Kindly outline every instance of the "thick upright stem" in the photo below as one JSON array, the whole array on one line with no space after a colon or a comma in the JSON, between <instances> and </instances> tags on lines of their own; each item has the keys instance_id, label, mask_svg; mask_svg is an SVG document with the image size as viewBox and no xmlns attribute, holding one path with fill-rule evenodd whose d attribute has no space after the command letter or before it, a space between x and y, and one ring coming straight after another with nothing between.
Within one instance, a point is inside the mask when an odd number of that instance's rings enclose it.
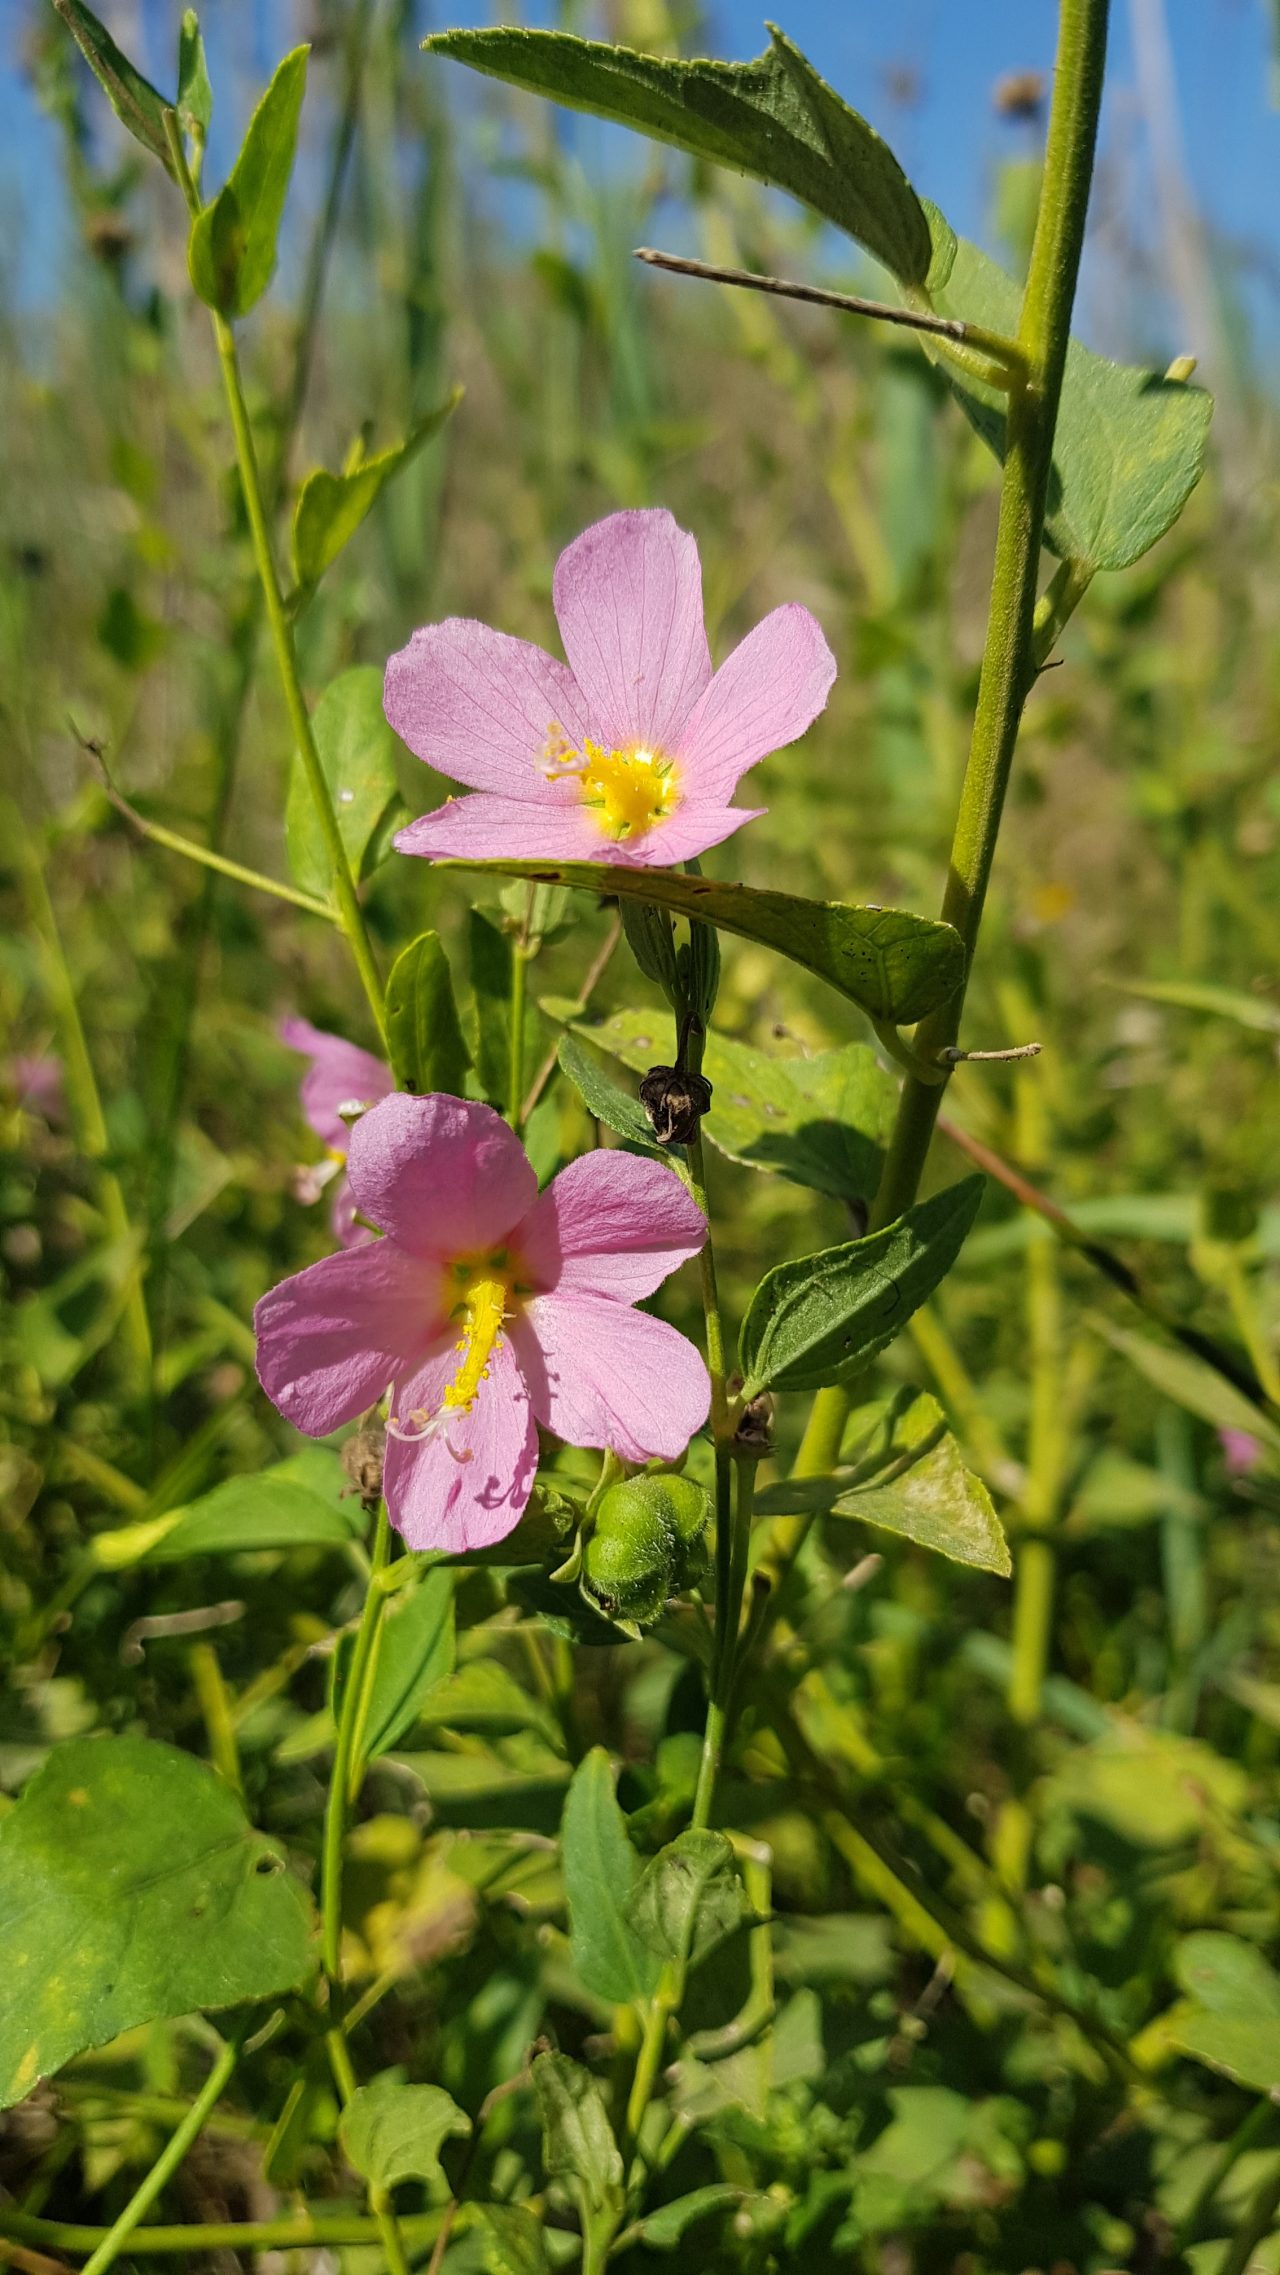
<instances>
[{"instance_id":1,"label":"thick upright stem","mask_svg":"<svg viewBox=\"0 0 1280 2275\"><path fill-rule=\"evenodd\" d=\"M1055 430L1088 202L1105 63L1109 0L1061 0L1057 62L1037 224L1017 337L1026 365L1025 384L1011 393L988 626L972 737L954 835L941 917L959 932L966 948L966 981L950 1002L918 1027L913 1048L929 1065L958 1038L969 971L975 953L1023 708L1038 667L1035 636L1036 593ZM869 1228L890 1223L915 1200L945 1087L907 1076ZM849 1391L833 1387L817 1394L804 1446L806 1467L821 1453L834 1458L850 1407Z\"/></svg>"}]
</instances>

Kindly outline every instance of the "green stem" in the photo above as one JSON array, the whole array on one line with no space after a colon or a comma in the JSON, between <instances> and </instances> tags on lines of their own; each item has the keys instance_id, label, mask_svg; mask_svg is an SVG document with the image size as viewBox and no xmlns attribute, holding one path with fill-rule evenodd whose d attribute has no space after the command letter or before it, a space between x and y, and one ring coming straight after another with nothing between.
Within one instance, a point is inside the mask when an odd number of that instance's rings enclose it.
<instances>
[{"instance_id":1,"label":"green stem","mask_svg":"<svg viewBox=\"0 0 1280 2275\"><path fill-rule=\"evenodd\" d=\"M1023 709L1038 669L1035 631L1036 593L1055 430L1089 195L1106 52L1108 0L1060 0L1058 50L1039 210L1017 337L1026 365L1025 383L1010 395L989 617L972 735L941 912L965 942L967 975L972 968ZM907 1076L868 1229L878 1230L903 1213L916 1198L945 1085ZM848 1390L836 1386L817 1393L805 1438L804 1459L837 1446L852 1403ZM921 1023L913 1039L915 1054L932 1068L959 1036L966 987L962 986L950 1002Z\"/></svg>"},{"instance_id":2,"label":"green stem","mask_svg":"<svg viewBox=\"0 0 1280 2275\"><path fill-rule=\"evenodd\" d=\"M330 863L334 896L339 916L379 1034L386 1047L382 985L300 681L292 629L279 578L248 411L245 403L234 331L216 310L212 318L254 552L274 652L295 744L301 759Z\"/></svg>"},{"instance_id":3,"label":"green stem","mask_svg":"<svg viewBox=\"0 0 1280 2275\"><path fill-rule=\"evenodd\" d=\"M144 837L211 871L333 923L338 921L335 910L330 903L285 882L271 878L216 851L213 844L203 845L142 814L108 781L105 786L113 804ZM221 832L216 828L210 833L215 842Z\"/></svg>"},{"instance_id":4,"label":"green stem","mask_svg":"<svg viewBox=\"0 0 1280 2275\"><path fill-rule=\"evenodd\" d=\"M341 1701L325 1816L321 1876L322 1965L327 1979L330 2017L326 2045L333 2077L344 2107L354 2098L358 2084L347 2041L341 1970L342 1896L344 1856L349 1807L358 1784L362 1742L386 1596L381 1580L389 1559L390 1529L384 1502L379 1506L367 1590ZM388 2189L371 2180L367 2187L368 2201L382 2242L390 2275L409 2275L402 2237Z\"/></svg>"},{"instance_id":5,"label":"green stem","mask_svg":"<svg viewBox=\"0 0 1280 2275\"><path fill-rule=\"evenodd\" d=\"M190 2259L198 2253L220 2250L237 2253L379 2243L381 2231L375 2218L354 2213L309 2216L292 2214L265 2221L157 2225L135 2229L129 2240L129 2256L168 2255ZM0 2208L0 2236L40 2249L78 2253L90 2251L103 2242L109 2232L100 2226L44 2219L3 2204ZM438 2233L444 2213L436 2210L404 2217L400 2224L403 2240L416 2247L429 2245Z\"/></svg>"},{"instance_id":6,"label":"green stem","mask_svg":"<svg viewBox=\"0 0 1280 2275\"><path fill-rule=\"evenodd\" d=\"M1197 2240L1202 2223L1212 2208L1225 2182L1241 2156L1249 2150L1274 2117L1274 2106L1267 2098L1259 2098L1224 2145L1179 2225L1174 2241L1177 2251L1185 2252L1188 2246Z\"/></svg>"},{"instance_id":7,"label":"green stem","mask_svg":"<svg viewBox=\"0 0 1280 2275\"><path fill-rule=\"evenodd\" d=\"M1255 2250L1271 2234L1280 2205L1280 2159L1275 2164L1258 2186L1251 2200L1244 2219L1219 2267L1218 2275L1248 2275Z\"/></svg>"},{"instance_id":8,"label":"green stem","mask_svg":"<svg viewBox=\"0 0 1280 2275\"><path fill-rule=\"evenodd\" d=\"M249 2027L247 2022L233 2039L225 2045L213 2065L205 2083L184 2118L108 2232L102 2238L86 2264L83 2275L105 2275L129 2242L148 2208L154 2202L183 2159L232 2076Z\"/></svg>"},{"instance_id":9,"label":"green stem","mask_svg":"<svg viewBox=\"0 0 1280 2275\"><path fill-rule=\"evenodd\" d=\"M1055 1554L1051 1542L1040 1534L1027 1534L1019 1542L1016 1562L1017 1574L1011 1634L1012 1655L1007 1705L1012 1719L1028 1728L1039 1720L1051 1625L1055 1572Z\"/></svg>"},{"instance_id":10,"label":"green stem","mask_svg":"<svg viewBox=\"0 0 1280 2275\"><path fill-rule=\"evenodd\" d=\"M521 1131L524 1088L524 1041L526 992L529 952L522 936L515 942L513 950L509 1016L510 1022L507 1097L507 1117L517 1136Z\"/></svg>"}]
</instances>

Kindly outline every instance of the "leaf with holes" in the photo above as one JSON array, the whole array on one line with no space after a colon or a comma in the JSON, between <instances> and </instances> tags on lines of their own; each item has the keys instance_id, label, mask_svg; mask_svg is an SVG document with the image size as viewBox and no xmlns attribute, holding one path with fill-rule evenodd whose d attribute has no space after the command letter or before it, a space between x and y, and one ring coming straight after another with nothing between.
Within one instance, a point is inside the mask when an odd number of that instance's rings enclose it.
<instances>
[{"instance_id":1,"label":"leaf with holes","mask_svg":"<svg viewBox=\"0 0 1280 2275\"><path fill-rule=\"evenodd\" d=\"M929 216L885 142L819 75L792 41L773 28L770 47L751 62L736 64L704 59L685 62L560 33L505 28L445 31L426 40L427 47L508 83L622 124L683 151L790 192L862 244L906 285L924 285L934 255Z\"/></svg>"},{"instance_id":2,"label":"leaf with holes","mask_svg":"<svg viewBox=\"0 0 1280 2275\"><path fill-rule=\"evenodd\" d=\"M884 1230L777 1267L761 1281L752 1298L740 1335L739 1364L748 1400L764 1389L805 1390L848 1380L888 1345L953 1265L980 1207L985 1180L977 1174L916 1205Z\"/></svg>"},{"instance_id":3,"label":"leaf with holes","mask_svg":"<svg viewBox=\"0 0 1280 2275\"><path fill-rule=\"evenodd\" d=\"M76 1739L54 1749L0 1825L0 2106L8 2106L81 2052L155 2020L283 1995L306 1979L313 1966L311 1901L274 1844L252 1829L238 1801L206 1766L172 1747L134 1736Z\"/></svg>"},{"instance_id":4,"label":"leaf with holes","mask_svg":"<svg viewBox=\"0 0 1280 2275\"><path fill-rule=\"evenodd\" d=\"M677 872L595 864L514 861L470 862L437 861L436 868L478 870L567 885L596 895L650 903L742 936L778 951L824 980L877 1021L910 1025L951 999L963 977L964 953L959 934L950 926L903 911L813 900Z\"/></svg>"}]
</instances>

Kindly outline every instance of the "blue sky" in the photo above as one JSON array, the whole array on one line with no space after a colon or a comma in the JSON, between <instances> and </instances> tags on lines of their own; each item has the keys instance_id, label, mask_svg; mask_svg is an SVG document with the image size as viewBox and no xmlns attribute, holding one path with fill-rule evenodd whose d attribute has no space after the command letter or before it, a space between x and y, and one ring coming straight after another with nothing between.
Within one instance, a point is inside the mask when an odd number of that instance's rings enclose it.
<instances>
[{"instance_id":1,"label":"blue sky","mask_svg":"<svg viewBox=\"0 0 1280 2275\"><path fill-rule=\"evenodd\" d=\"M990 91L1002 72L1051 64L1056 10L1052 0L850 0L772 0L779 21L829 79L885 133L917 187L940 203L958 230L987 241L991 177L1001 154L1020 147L1018 134L994 117ZM1257 337L1269 348L1280 342L1280 117L1270 104L1270 0L1161 0L1173 64L1182 152L1190 188L1216 234L1243 262L1245 296ZM20 243L19 271L24 297L38 301L55 294L68 245L53 138L20 70L24 35L49 0L0 0L0 202L8 244ZM1106 193L1131 234L1156 239L1150 150L1135 65L1133 25L1153 0L1114 0L1111 67L1102 138ZM222 136L228 136L257 82L301 31L302 0L207 0L202 14L214 54ZM99 0L101 13L138 61L165 86L183 0ZM706 47L726 57L748 57L763 45L763 15L771 0L710 0ZM1106 291L1104 247L1092 256L1092 331L1097 344L1119 352L1126 343L1104 336L1124 319L1114 284ZM424 26L501 18L486 0L419 0ZM1144 321L1183 344L1173 304L1157 298ZM549 21L550 0L516 10L527 21ZM915 98L905 105L894 91L905 73L915 82ZM583 29L593 26L590 5L574 10ZM213 152L214 179L227 142Z\"/></svg>"}]
</instances>

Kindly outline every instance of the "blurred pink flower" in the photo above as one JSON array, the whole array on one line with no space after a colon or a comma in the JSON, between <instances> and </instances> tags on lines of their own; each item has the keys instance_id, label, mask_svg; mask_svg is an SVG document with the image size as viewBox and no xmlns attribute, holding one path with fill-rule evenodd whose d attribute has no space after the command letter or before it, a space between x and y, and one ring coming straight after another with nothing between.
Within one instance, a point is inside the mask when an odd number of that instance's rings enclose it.
<instances>
[{"instance_id":1,"label":"blurred pink flower","mask_svg":"<svg viewBox=\"0 0 1280 2275\"><path fill-rule=\"evenodd\" d=\"M1217 1430L1227 1472L1231 1475L1244 1475L1255 1469L1263 1458L1263 1449L1259 1440L1246 1431L1225 1427Z\"/></svg>"},{"instance_id":2,"label":"blurred pink flower","mask_svg":"<svg viewBox=\"0 0 1280 2275\"><path fill-rule=\"evenodd\" d=\"M270 1291L255 1308L259 1381L282 1413L307 1435L324 1436L390 1398L384 1486L390 1518L411 1548L458 1551L487 1545L508 1535L525 1507L538 1463L536 1422L578 1447L610 1447L628 1461L677 1457L708 1416L710 1382L698 1351L672 1327L634 1307L704 1243L706 1221L673 1172L659 1163L615 1150L592 1152L569 1165L541 1195L520 1141L491 1108L451 1097L393 1094L365 1114L351 1134L348 1171L356 1205L388 1235L356 1251L330 1256Z\"/></svg>"},{"instance_id":3,"label":"blurred pink flower","mask_svg":"<svg viewBox=\"0 0 1280 2275\"><path fill-rule=\"evenodd\" d=\"M837 668L820 628L810 612L796 603L779 607L757 625L713 676L703 617L697 544L663 509L618 512L587 529L561 556L554 575L554 606L569 667L534 646L472 620L452 619L420 629L387 666L384 701L388 721L417 756L474 792L409 824L394 840L399 851L431 858L565 860L670 867L699 855L763 811L729 804L740 778L757 762L801 736L824 707Z\"/></svg>"},{"instance_id":4,"label":"blurred pink flower","mask_svg":"<svg viewBox=\"0 0 1280 2275\"><path fill-rule=\"evenodd\" d=\"M65 1120L66 1106L63 1066L60 1058L50 1052L35 1056L16 1056L9 1061L9 1074L21 1108L51 1123Z\"/></svg>"},{"instance_id":5,"label":"blurred pink flower","mask_svg":"<svg viewBox=\"0 0 1280 2275\"><path fill-rule=\"evenodd\" d=\"M308 1204L317 1201L325 1187L332 1183L331 1224L335 1236L345 1248L365 1244L375 1236L355 1221L355 1208L345 1170L351 1132L339 1109L352 1105L374 1103L391 1093L394 1081L388 1068L371 1054L313 1026L306 1020L295 1016L282 1022L278 1033L287 1046L312 1060L299 1088L305 1120L326 1146L328 1160L301 1170L296 1188L298 1197Z\"/></svg>"}]
</instances>

